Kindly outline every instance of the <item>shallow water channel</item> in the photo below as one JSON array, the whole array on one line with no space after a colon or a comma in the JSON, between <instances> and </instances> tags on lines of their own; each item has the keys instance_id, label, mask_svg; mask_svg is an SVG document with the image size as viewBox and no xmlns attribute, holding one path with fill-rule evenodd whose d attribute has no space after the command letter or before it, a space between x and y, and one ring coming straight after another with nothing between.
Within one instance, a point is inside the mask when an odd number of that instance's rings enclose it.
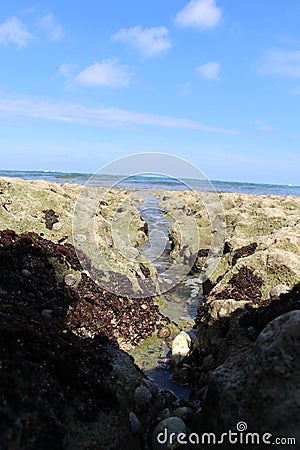
<instances>
[{"instance_id":1,"label":"shallow water channel","mask_svg":"<svg viewBox=\"0 0 300 450\"><path fill-rule=\"evenodd\" d=\"M178 384L172 379L173 373L170 367L171 349L171 340L158 339L156 334L152 338L148 338L140 345L130 352L134 358L136 363L151 380L161 389L170 390L179 398L188 399L191 388L187 385ZM151 260L159 274L167 270L172 264L172 260L170 256L171 246L168 236L168 230L172 223L172 219L166 216L163 211L159 208L159 201L154 194L139 192L144 200L138 207L141 217L147 222L149 231L149 239L146 243L141 251L147 259ZM170 326L173 338L182 330L186 331L193 339L193 326L197 308L202 299L202 286L197 276L188 275L182 280L175 287L161 295L165 305L162 313L169 318L174 325Z\"/></svg>"}]
</instances>

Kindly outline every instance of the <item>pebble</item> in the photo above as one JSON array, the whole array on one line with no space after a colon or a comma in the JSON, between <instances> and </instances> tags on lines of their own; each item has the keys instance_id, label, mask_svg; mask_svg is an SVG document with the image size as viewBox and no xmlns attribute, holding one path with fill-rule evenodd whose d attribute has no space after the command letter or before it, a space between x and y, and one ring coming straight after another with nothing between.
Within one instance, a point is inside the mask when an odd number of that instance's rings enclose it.
<instances>
[{"instance_id":1,"label":"pebble","mask_svg":"<svg viewBox=\"0 0 300 450\"><path fill-rule=\"evenodd\" d=\"M165 326L165 327L160 328L158 331L157 336L161 339L165 339L169 337L170 337L171 333L170 329L169 328Z\"/></svg>"},{"instance_id":2,"label":"pebble","mask_svg":"<svg viewBox=\"0 0 300 450\"><path fill-rule=\"evenodd\" d=\"M29 278L31 277L31 273L30 271L26 269L22 269L21 274L24 278Z\"/></svg>"},{"instance_id":3,"label":"pebble","mask_svg":"<svg viewBox=\"0 0 300 450\"><path fill-rule=\"evenodd\" d=\"M62 229L62 225L61 222L55 222L53 225L52 229L56 231L58 231Z\"/></svg>"},{"instance_id":4,"label":"pebble","mask_svg":"<svg viewBox=\"0 0 300 450\"><path fill-rule=\"evenodd\" d=\"M269 294L271 299L277 298L278 297L282 294L287 293L290 291L290 288L286 285L279 284L271 289L270 294Z\"/></svg>"},{"instance_id":5,"label":"pebble","mask_svg":"<svg viewBox=\"0 0 300 450\"><path fill-rule=\"evenodd\" d=\"M161 369L166 371L169 370L170 359L165 357L163 358L159 358L157 362L156 368Z\"/></svg>"},{"instance_id":6,"label":"pebble","mask_svg":"<svg viewBox=\"0 0 300 450\"><path fill-rule=\"evenodd\" d=\"M141 427L141 423L135 413L131 411L129 414L129 417L130 427L133 434L137 434L140 431Z\"/></svg>"},{"instance_id":7,"label":"pebble","mask_svg":"<svg viewBox=\"0 0 300 450\"><path fill-rule=\"evenodd\" d=\"M192 290L190 296L193 298L197 297L199 292L198 289L196 290Z\"/></svg>"},{"instance_id":8,"label":"pebble","mask_svg":"<svg viewBox=\"0 0 300 450\"><path fill-rule=\"evenodd\" d=\"M151 391L144 385L139 385L135 390L134 396L135 400L136 410L146 412L151 406L151 405L153 398Z\"/></svg>"},{"instance_id":9,"label":"pebble","mask_svg":"<svg viewBox=\"0 0 300 450\"><path fill-rule=\"evenodd\" d=\"M190 420L192 417L194 411L193 410L191 407L187 407L186 406L177 408L173 411L173 415L180 418L185 422Z\"/></svg>"},{"instance_id":10,"label":"pebble","mask_svg":"<svg viewBox=\"0 0 300 450\"><path fill-rule=\"evenodd\" d=\"M65 283L67 286L71 286L75 285L75 284L77 280L75 276L76 275L71 274L67 274L64 279Z\"/></svg>"}]
</instances>

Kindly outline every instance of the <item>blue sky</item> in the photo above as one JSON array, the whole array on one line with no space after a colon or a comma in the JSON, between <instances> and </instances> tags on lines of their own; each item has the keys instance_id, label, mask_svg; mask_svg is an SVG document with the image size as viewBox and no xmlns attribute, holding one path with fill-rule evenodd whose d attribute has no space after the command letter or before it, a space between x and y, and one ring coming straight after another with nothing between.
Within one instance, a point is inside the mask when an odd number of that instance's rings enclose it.
<instances>
[{"instance_id":1,"label":"blue sky","mask_svg":"<svg viewBox=\"0 0 300 450\"><path fill-rule=\"evenodd\" d=\"M79 171L92 173L112 160L132 153L149 152L162 152L181 156L197 166L211 179L279 183L300 185L299 173L300 161L300 0L258 0L245 1L229 0L169 0L145 2L134 0L122 0L73 2L69 0L59 1L27 2L23 0L11 0L0 5L0 145L2 169Z\"/></svg>"}]
</instances>

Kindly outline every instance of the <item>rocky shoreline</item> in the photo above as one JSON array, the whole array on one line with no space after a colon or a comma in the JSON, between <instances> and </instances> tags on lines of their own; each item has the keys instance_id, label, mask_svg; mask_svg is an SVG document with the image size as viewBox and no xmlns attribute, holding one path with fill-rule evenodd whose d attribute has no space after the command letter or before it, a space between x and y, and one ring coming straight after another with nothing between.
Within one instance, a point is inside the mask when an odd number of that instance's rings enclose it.
<instances>
[{"instance_id":1,"label":"rocky shoreline","mask_svg":"<svg viewBox=\"0 0 300 450\"><path fill-rule=\"evenodd\" d=\"M178 381L181 371L194 389L190 401L180 401L170 392L160 390L144 376L131 357L122 350L132 347L168 326L169 322L159 307L159 300L151 296L139 298L136 290L156 272L153 266L135 261L128 267L122 257L117 260L126 277L137 279L136 286L130 286L134 295L122 296L111 293L93 281L79 263L72 241L72 213L82 186L16 179L0 178L0 334L1 338L0 355L0 424L1 448L32 449L149 449L177 447L158 445L156 435L166 428L177 433L223 432L234 428L239 420L247 423L249 431L294 437L299 443L300 313L300 198L257 196L242 194L220 194L226 220L226 242L217 268L204 283L205 298L198 309L195 325L196 336L191 351L176 364ZM192 216L199 228L202 246L191 269L196 274L201 274L211 247L211 230L205 207L191 192L156 192L167 215ZM109 234L109 225L121 199L128 197L126 189L109 192L96 217L98 242L115 259L114 245ZM136 248L147 239L147 228L133 202L126 212L132 218L131 245ZM173 257L187 254L175 224L168 232L173 245ZM195 448L195 446L179 445L178 448ZM264 448L253 445L247 448Z\"/></svg>"},{"instance_id":2,"label":"rocky shoreline","mask_svg":"<svg viewBox=\"0 0 300 450\"><path fill-rule=\"evenodd\" d=\"M211 277L205 281L203 286L205 294L203 301L199 307L195 323L196 335L192 352L181 362L181 366L188 368L189 382L196 387L192 398L199 401L201 408L193 417L191 428L199 434L210 430L220 435L242 420L246 423L250 431L263 434L266 430L274 436L291 436L299 443L300 398L299 389L300 367L300 199L296 197L275 197L220 193L226 220L226 239L221 260ZM185 202L186 208L180 214L192 214L196 217L204 245L199 251L192 269L194 273L203 273L209 252L210 238L207 228L208 218L204 208L191 192L175 194ZM164 193L162 204L168 214L172 214L176 206L173 193ZM174 240L173 246L178 256L183 249L176 229L170 231L170 238ZM247 448L262 448L259 444Z\"/></svg>"}]
</instances>

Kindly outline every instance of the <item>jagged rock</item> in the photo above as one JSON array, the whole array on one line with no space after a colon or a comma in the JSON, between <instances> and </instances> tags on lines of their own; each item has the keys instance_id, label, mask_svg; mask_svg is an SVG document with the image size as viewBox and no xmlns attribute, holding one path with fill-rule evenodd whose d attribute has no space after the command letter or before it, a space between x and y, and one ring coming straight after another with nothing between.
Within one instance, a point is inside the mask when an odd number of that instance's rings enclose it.
<instances>
[{"instance_id":1,"label":"jagged rock","mask_svg":"<svg viewBox=\"0 0 300 450\"><path fill-rule=\"evenodd\" d=\"M0 400L1 420L0 433L1 449L19 448L22 441L26 447L29 441L36 448L44 448L46 434L48 448L69 448L73 450L100 448L111 450L122 447L125 441L128 448L141 450L145 432L166 404L163 397L152 383L146 379L129 356L118 348L115 336L121 332L134 339L138 332L141 336L153 333L156 325L161 326L157 307L147 298L148 310L142 310L140 299L120 298L102 290L82 271L73 248L70 244L62 245L43 238L36 233L30 232L19 235L12 230L0 231L0 277L1 291L0 322L1 359L0 370ZM137 405L146 407L147 414L140 414L134 410L133 391L137 393ZM63 282L67 273L80 281L69 287ZM141 436L138 430L138 424L131 414L131 426L129 416L130 412L138 413L141 424ZM32 277L26 278L20 273L30 263ZM117 318L115 325L111 322Z\"/></svg>"},{"instance_id":2,"label":"jagged rock","mask_svg":"<svg viewBox=\"0 0 300 450\"><path fill-rule=\"evenodd\" d=\"M229 358L210 373L201 412L195 416L194 424L200 433L203 429L215 430L214 432L220 433L233 428L241 419L247 423L248 431L260 433L268 432L275 436L284 436L295 437L299 443L300 435L299 425L300 417L300 398L298 390L300 375L300 311L291 311L276 318L267 325L259 335L253 347L247 352Z\"/></svg>"}]
</instances>

